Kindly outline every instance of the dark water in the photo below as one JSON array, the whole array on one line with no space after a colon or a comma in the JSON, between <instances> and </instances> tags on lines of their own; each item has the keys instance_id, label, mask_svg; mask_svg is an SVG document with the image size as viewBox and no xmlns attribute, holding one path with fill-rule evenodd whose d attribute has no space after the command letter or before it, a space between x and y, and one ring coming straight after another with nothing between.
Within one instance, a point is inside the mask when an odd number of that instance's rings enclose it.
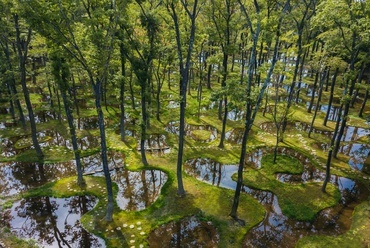
<instances>
[{"instance_id":1,"label":"dark water","mask_svg":"<svg viewBox=\"0 0 370 248\"><path fill-rule=\"evenodd\" d=\"M73 162L57 163L50 164L36 163L8 162L10 163L0 163L0 191L2 196L9 196L17 194L23 191L31 189L42 185L48 182L65 177L75 175L76 171Z\"/></svg>"},{"instance_id":2,"label":"dark water","mask_svg":"<svg viewBox=\"0 0 370 248\"><path fill-rule=\"evenodd\" d=\"M104 240L93 235L84 230L79 221L82 215L93 208L96 203L96 198L89 196L78 196L67 198L60 198L44 197L24 199L15 203L12 208L4 212L3 220L13 233L19 237L26 239L33 239L42 247L93 247L105 247Z\"/></svg>"},{"instance_id":3,"label":"dark water","mask_svg":"<svg viewBox=\"0 0 370 248\"><path fill-rule=\"evenodd\" d=\"M216 229L211 222L203 221L194 216L190 216L185 218L178 221L173 221L163 225L151 232L148 238L149 243L151 247L181 247L185 248L202 247L209 248L218 247L219 239L219 235Z\"/></svg>"},{"instance_id":4,"label":"dark water","mask_svg":"<svg viewBox=\"0 0 370 248\"><path fill-rule=\"evenodd\" d=\"M341 195L340 204L332 208L326 209L320 212L314 222L306 222L290 219L283 214L279 205L277 196L270 192L252 189L244 186L242 191L251 195L264 205L266 212L265 219L258 225L250 230L245 237L243 243L243 247L276 247L277 243L281 247L294 247L296 243L301 237L314 234L333 235L342 234L350 228L352 214L354 207L370 195L369 189L357 182L347 178L332 175L330 181L339 188ZM219 187L223 187L235 190L236 184L230 177L237 172L238 165L224 165L209 159L201 158L187 160L184 167L187 174L194 176L198 179ZM306 157L290 149L283 149L278 152L281 154L287 154L300 160L304 166L303 173L299 175L277 174L277 179L286 183L302 183L314 181L321 182L325 176L324 172L317 169L312 165ZM262 156L272 151L261 149L257 149L248 160L249 166L260 168L260 163Z\"/></svg>"},{"instance_id":5,"label":"dark water","mask_svg":"<svg viewBox=\"0 0 370 248\"><path fill-rule=\"evenodd\" d=\"M243 135L244 133L244 129L238 128L237 129L233 129L225 133L225 138L228 142L237 144L241 144L242 142ZM254 131L250 131L250 135L252 132Z\"/></svg>"},{"instance_id":6,"label":"dark water","mask_svg":"<svg viewBox=\"0 0 370 248\"><path fill-rule=\"evenodd\" d=\"M153 135L149 135L148 139L146 140L144 145L146 151L151 153L153 154L160 155L167 154L171 152L171 149L166 142L166 136L163 134L151 134ZM140 150L140 141L139 139L137 144L138 150Z\"/></svg>"},{"instance_id":7,"label":"dark water","mask_svg":"<svg viewBox=\"0 0 370 248\"><path fill-rule=\"evenodd\" d=\"M167 176L164 172L157 170L144 170L135 172L123 169L112 173L112 180L118 184L119 190L116 200L119 207L124 210L135 211L143 210L153 204L159 196L161 192L162 187L167 181Z\"/></svg>"},{"instance_id":8,"label":"dark water","mask_svg":"<svg viewBox=\"0 0 370 248\"><path fill-rule=\"evenodd\" d=\"M193 125L185 124L185 136L189 137L197 141L204 142L210 142L216 139L217 137L218 132L216 128L212 126L208 125ZM179 122L177 121L171 121L165 128L165 130L170 133L179 135ZM197 130L204 130L209 132L209 136L207 139L203 140L199 139L193 132Z\"/></svg>"},{"instance_id":9,"label":"dark water","mask_svg":"<svg viewBox=\"0 0 370 248\"><path fill-rule=\"evenodd\" d=\"M237 109L233 109L229 111L228 110L228 114L227 116L228 120L234 121L238 121L244 119L245 117L245 111L244 111Z\"/></svg>"}]
</instances>

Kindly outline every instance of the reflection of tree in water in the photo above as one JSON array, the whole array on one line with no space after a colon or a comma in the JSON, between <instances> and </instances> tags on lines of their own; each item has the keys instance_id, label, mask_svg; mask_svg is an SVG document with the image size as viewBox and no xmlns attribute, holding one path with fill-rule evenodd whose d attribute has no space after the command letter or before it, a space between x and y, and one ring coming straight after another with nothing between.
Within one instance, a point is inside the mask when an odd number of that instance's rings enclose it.
<instances>
[{"instance_id":1,"label":"reflection of tree in water","mask_svg":"<svg viewBox=\"0 0 370 248\"><path fill-rule=\"evenodd\" d=\"M202 142L209 142L214 140L217 138L217 134L218 132L216 128L210 125L193 125L185 124L184 130L185 132L185 136L191 137L193 139ZM165 128L166 131L173 134L179 135L179 121L170 121ZM202 130L209 131L209 138L205 140L200 140L197 136L193 134L194 133L192 132L197 130Z\"/></svg>"},{"instance_id":2,"label":"reflection of tree in water","mask_svg":"<svg viewBox=\"0 0 370 248\"><path fill-rule=\"evenodd\" d=\"M75 167L72 162L58 163L49 164L37 163L30 163L14 162L12 163L4 163L0 164L0 189L3 195L12 195L21 191L27 190L41 185L45 183L56 179L59 177L75 175Z\"/></svg>"},{"instance_id":3,"label":"reflection of tree in water","mask_svg":"<svg viewBox=\"0 0 370 248\"><path fill-rule=\"evenodd\" d=\"M224 176L224 169L222 164L213 160L206 158L197 158L199 159L194 159L186 161L185 166L186 172L190 175L196 177L197 179L205 181L210 183L213 185L220 186L221 178L225 177Z\"/></svg>"},{"instance_id":4,"label":"reflection of tree in water","mask_svg":"<svg viewBox=\"0 0 370 248\"><path fill-rule=\"evenodd\" d=\"M200 221L195 216L192 216L181 219L180 221L173 221L163 225L151 232L148 239L151 246L156 247L184 247L188 248L195 247L203 247L205 248L218 247L219 239L219 235L216 229L210 222Z\"/></svg>"},{"instance_id":5,"label":"reflection of tree in water","mask_svg":"<svg viewBox=\"0 0 370 248\"><path fill-rule=\"evenodd\" d=\"M95 197L79 196L65 199L45 197L25 199L19 202L15 203L11 210L6 213L5 221L8 222L9 228L18 236L24 238L30 238L35 239L40 244L52 247L104 247L104 241L87 233L80 224L79 220L82 215L91 209L95 204Z\"/></svg>"},{"instance_id":6,"label":"reflection of tree in water","mask_svg":"<svg viewBox=\"0 0 370 248\"><path fill-rule=\"evenodd\" d=\"M144 170L136 172L130 171L124 169L117 172L112 175L112 179L118 184L119 188L119 192L117 196L117 204L121 209L134 211L135 210L141 210L146 208L150 205L156 200L160 193L161 189L167 180L167 176L164 172L156 170Z\"/></svg>"}]
</instances>

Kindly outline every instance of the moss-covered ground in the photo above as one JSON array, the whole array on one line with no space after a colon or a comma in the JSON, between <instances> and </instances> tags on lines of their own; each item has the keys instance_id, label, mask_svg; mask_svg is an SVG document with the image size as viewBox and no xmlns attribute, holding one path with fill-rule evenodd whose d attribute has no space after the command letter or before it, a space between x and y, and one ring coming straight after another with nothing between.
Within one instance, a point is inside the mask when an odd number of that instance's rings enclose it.
<instances>
[{"instance_id":1,"label":"moss-covered ground","mask_svg":"<svg viewBox=\"0 0 370 248\"><path fill-rule=\"evenodd\" d=\"M164 129L169 122L178 120L178 109L162 106L160 120L155 120L153 111L148 134L166 134L166 144L172 149L169 154L162 155L146 154L151 168L160 169L168 174L168 182L164 185L160 196L153 205L142 211L131 212L119 210L116 205L112 222L105 222L106 195L103 178L86 176L86 187L78 188L75 177L64 178L24 193L15 198L3 200L8 207L14 200L24 197L47 195L58 197L65 197L82 194L95 195L99 200L97 206L82 217L83 226L89 231L105 239L107 247L127 247L134 234L135 245L148 245L147 240L148 234L157 227L172 220L178 220L186 216L194 215L213 222L220 234L220 247L241 247L241 241L250 228L256 225L264 218L265 210L255 199L246 194L241 194L238 217L246 221L246 226L241 226L229 217L234 191L209 185L183 173L183 177L186 193L186 197L178 197L177 192L176 167L178 139L176 134L167 133ZM291 157L279 156L276 164L271 163L271 156L265 156L260 169L247 169L244 173L244 183L254 188L272 191L277 195L283 211L287 216L301 220L311 220L320 210L335 205L338 201L338 189L329 184L327 194L320 193L321 183L288 184L277 181L275 175L279 172L294 174L301 173L302 165ZM209 131L195 131L194 134L198 140L186 136L185 145L184 161L193 158L209 158L224 164L238 164L241 145L226 141L223 149L218 148L222 123L217 117L217 107L209 109L211 90L204 90L204 100L201 104L201 113L198 119L198 103L195 96L188 96L187 123L193 125L210 125L218 129L218 137L215 141L204 142L209 136ZM367 200L358 206L354 212L351 230L338 237L307 237L298 242L298 247L334 247L338 244L359 244L357 247L369 245L370 241L370 204ZM142 166L140 154L137 150L137 137L127 137L123 143L118 134L118 108L111 107L104 110L107 123L107 137L108 149L125 154L125 166L131 170L147 169ZM283 141L279 146L287 146L309 157L317 168L323 170L327 154L317 147L318 142L327 141L327 137L314 133L310 139L305 131L287 130ZM255 120L247 146L248 151L261 147L275 145L275 134L264 131L258 127L263 123L272 121L272 114L259 114ZM332 164L332 173L361 181L370 187L370 179L368 175L350 169L347 162L349 158L341 154ZM45 163L73 160L73 153L62 146L44 148ZM30 130L16 127L0 130L1 137L13 137L26 136L16 144L21 148L29 147ZM288 121L310 123L313 113L308 113L304 105L294 105ZM38 131L55 130L68 139L67 124L58 120L37 124ZM12 157L1 157L0 161L25 161L32 162L38 160L34 150L27 150ZM15 247L22 242L32 248L32 242L18 240L10 234L8 229L2 228L0 238L8 247ZM351 109L348 124L360 127L367 127L365 120L357 117L355 109ZM95 116L92 98L86 98L86 107L80 110L82 117ZM314 128L332 131L334 127L334 122L329 122L327 127L322 126L324 114L319 112ZM243 127L243 120L228 121L226 131ZM163 96L177 96L177 87L170 90L166 88L162 91ZM98 130L78 130L79 137L83 137L87 131L90 135L98 136ZM99 152L99 146L80 152L84 156ZM130 114L140 117L137 111L139 107L135 110L128 108ZM138 126L127 125L132 129L139 130ZM33 97L35 103L41 99ZM126 106L131 106L129 100ZM50 138L44 137L45 142Z\"/></svg>"}]
</instances>

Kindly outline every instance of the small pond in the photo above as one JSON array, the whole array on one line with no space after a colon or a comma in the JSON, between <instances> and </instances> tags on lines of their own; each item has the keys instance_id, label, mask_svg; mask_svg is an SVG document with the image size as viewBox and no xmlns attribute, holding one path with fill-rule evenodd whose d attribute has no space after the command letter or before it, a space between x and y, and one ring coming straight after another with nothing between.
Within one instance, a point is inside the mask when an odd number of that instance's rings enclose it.
<instances>
[{"instance_id":1,"label":"small pond","mask_svg":"<svg viewBox=\"0 0 370 248\"><path fill-rule=\"evenodd\" d=\"M217 137L218 132L216 128L212 126L208 125L193 125L185 124L185 136L189 137L197 141L202 142L209 142L214 141ZM173 134L179 135L179 121L171 121L165 128L166 131ZM201 132L208 132L207 137L203 139L203 135L199 135L196 133L200 131Z\"/></svg>"},{"instance_id":2,"label":"small pond","mask_svg":"<svg viewBox=\"0 0 370 248\"><path fill-rule=\"evenodd\" d=\"M153 135L149 135L148 139L145 140L145 145L144 143L145 149L146 151L157 155L167 154L171 152L171 148L167 145L166 140L166 135L162 134L151 134ZM140 140L139 139L137 145L139 152L140 150Z\"/></svg>"},{"instance_id":3,"label":"small pond","mask_svg":"<svg viewBox=\"0 0 370 248\"><path fill-rule=\"evenodd\" d=\"M81 226L80 220L81 216L94 207L96 203L96 198L89 196L78 196L67 198L60 198L44 197L24 199L13 204L12 208L4 212L3 218L6 224L16 236L26 239L33 239L40 245L44 247L92 247L96 248L105 246L104 240L89 233Z\"/></svg>"},{"instance_id":4,"label":"small pond","mask_svg":"<svg viewBox=\"0 0 370 248\"><path fill-rule=\"evenodd\" d=\"M179 247L188 248L199 247L210 248L217 247L219 242L219 235L216 229L211 222L201 221L196 216L191 216L185 218L178 221L173 221L163 225L158 228L150 233L148 240L151 247Z\"/></svg>"}]
</instances>

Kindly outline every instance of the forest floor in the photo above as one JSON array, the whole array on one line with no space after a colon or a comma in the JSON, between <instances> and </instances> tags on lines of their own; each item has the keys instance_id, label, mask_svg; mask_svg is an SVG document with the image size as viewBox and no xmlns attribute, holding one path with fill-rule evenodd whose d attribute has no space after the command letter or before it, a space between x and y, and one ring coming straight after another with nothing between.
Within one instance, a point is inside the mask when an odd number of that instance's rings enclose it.
<instances>
[{"instance_id":1,"label":"forest floor","mask_svg":"<svg viewBox=\"0 0 370 248\"><path fill-rule=\"evenodd\" d=\"M104 221L106 202L105 183L102 177L85 176L86 185L83 189L77 186L75 177L69 177L54 181L11 198L1 197L2 211L10 207L15 200L25 197L43 196L66 197L77 195L95 195L99 200L97 205L81 218L84 228L105 240L107 247L148 246L148 237L151 232L167 222L180 220L187 216L195 216L202 220L211 222L216 228L219 234L219 247L240 247L247 232L263 220L265 215L265 209L256 199L247 194L241 194L238 215L246 223L244 227L229 217L234 191L229 189L214 186L199 180L183 172L183 178L186 196L181 198L177 194L176 164L178 138L177 134L166 131L170 122L178 120L177 108L164 108L160 121L152 118L148 131L149 135L166 135L166 144L172 150L167 154L146 153L150 167L142 166L140 153L137 146L137 137L127 136L125 142L121 141L118 132L118 118L116 114L119 110L114 107L108 107L105 111L108 150L123 154L125 159L123 165L127 170L136 171L151 169L163 171L168 177L166 184L162 187L160 196L152 205L141 211L125 211L115 206L113 222ZM281 200L282 211L293 218L311 221L322 210L337 204L340 198L336 187L329 184L327 194L320 193L321 184L315 183L293 187L288 187L275 179L275 174L281 172L297 174L302 166L301 162L290 158L281 157L276 168L266 157L260 170L246 169L244 173L245 184L254 188L274 192ZM198 119L198 104L195 97L189 96L186 124L194 126L213 126L217 131L217 138L207 141L213 130L196 130L185 138L184 161L200 158L211 159L223 165L238 165L240 156L240 144L226 141L223 149L219 147L219 135L223 125L217 117L217 108L209 108L209 102L204 102ZM365 247L370 245L370 199L367 199L356 207L353 213L351 229L342 235L336 237L328 236L311 236L300 239L296 246L301 247L338 247ZM284 136L284 142L279 143L279 147L288 147L306 156L318 170L324 171L328 151L319 148L318 143L329 143L329 138L321 133L333 131L335 123L330 121L327 127L322 126L324 114L319 112L314 128L323 132L316 132L309 138L305 130L289 129ZM248 153L260 147L274 147L276 140L275 133L261 128L262 125L274 121L270 113L265 116L257 115L247 146ZM331 161L332 174L356 180L370 188L370 176L362 172L349 168L347 155L339 154L338 158ZM65 147L46 147L44 151L46 164L73 159L73 153ZM294 105L288 122L310 124L313 113L307 113L306 106ZM35 246L33 242L20 240L11 235L10 230L6 227L2 227L0 247L13 247L23 243L31 247ZM53 129L68 138L66 124L54 121L37 125L38 131ZM14 161L37 161L34 150L26 150L15 157L1 157L1 162ZM366 120L356 117L355 107L349 115L348 125L369 129ZM1 138L6 138L30 134L17 128L0 129ZM228 121L226 131L230 131L243 128L243 120ZM82 156L88 156L99 152L99 147L82 151ZM19 149L30 147L30 139L24 138L22 143L17 143ZM86 108L80 115L86 117L96 115L90 108ZM98 135L98 131L94 129L88 131L92 135ZM365 143L369 142L368 137L363 137L360 142ZM138 129L138 125L128 125L127 128ZM78 134L83 137L87 131L80 130ZM116 184L115 195L119 191ZM168 95L176 93L169 90ZM138 114L135 110L131 114Z\"/></svg>"}]
</instances>

